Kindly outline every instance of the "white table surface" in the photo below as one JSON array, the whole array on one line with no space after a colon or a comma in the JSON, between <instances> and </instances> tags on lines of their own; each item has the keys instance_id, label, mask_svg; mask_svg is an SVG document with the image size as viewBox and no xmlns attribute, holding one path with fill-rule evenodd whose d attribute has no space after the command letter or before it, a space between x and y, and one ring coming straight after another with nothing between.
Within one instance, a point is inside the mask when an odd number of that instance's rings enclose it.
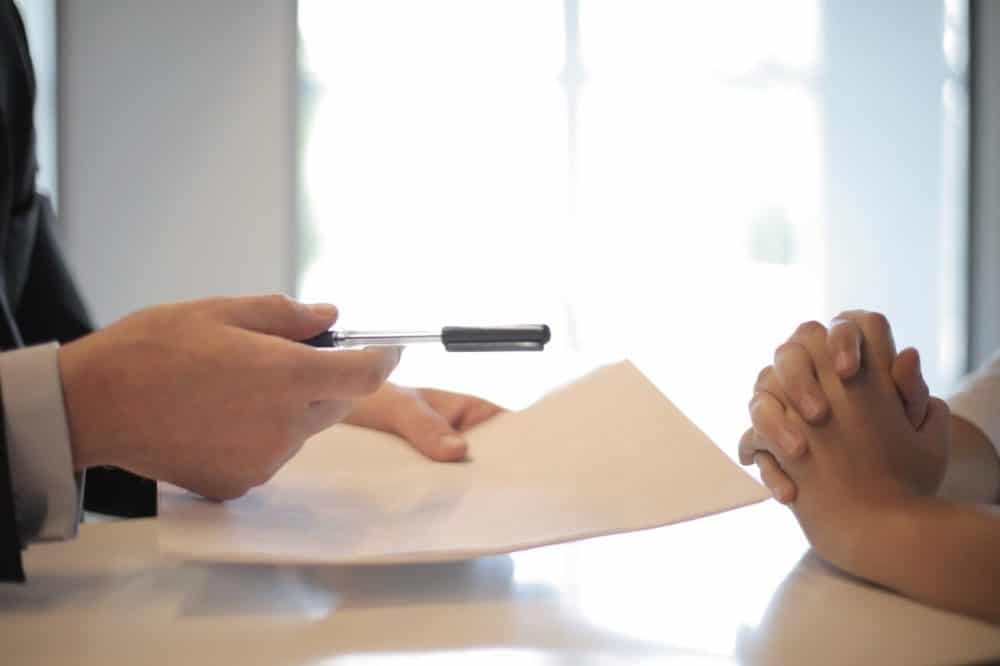
<instances>
[{"instance_id":1,"label":"white table surface","mask_svg":"<svg viewBox=\"0 0 1000 666\"><path fill-rule=\"evenodd\" d=\"M786 510L770 502L722 515L642 533L609 537L466 562L432 565L352 567L291 567L187 563L162 557L157 549L155 519L85 524L76 542L32 546L26 553L27 585L0 585L0 664L348 664L699 664L953 664L1000 657L1000 628L926 607L841 575L811 556Z\"/></svg>"}]
</instances>

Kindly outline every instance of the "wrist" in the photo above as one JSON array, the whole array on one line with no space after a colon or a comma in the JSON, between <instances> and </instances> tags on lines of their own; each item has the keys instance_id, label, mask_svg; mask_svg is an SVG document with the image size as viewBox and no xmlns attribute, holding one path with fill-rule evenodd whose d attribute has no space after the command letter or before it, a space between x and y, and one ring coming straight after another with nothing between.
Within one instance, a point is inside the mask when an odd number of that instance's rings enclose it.
<instances>
[{"instance_id":1,"label":"wrist","mask_svg":"<svg viewBox=\"0 0 1000 666\"><path fill-rule=\"evenodd\" d=\"M936 494L939 498L957 501L995 504L1000 502L1000 458L993 443L981 428L971 421L954 413L951 416L951 444L941 483Z\"/></svg>"},{"instance_id":2,"label":"wrist","mask_svg":"<svg viewBox=\"0 0 1000 666\"><path fill-rule=\"evenodd\" d=\"M70 439L70 443L74 470L79 471L93 466L113 464L112 457L102 446L102 438L94 434L91 420L94 415L94 407L91 403L97 393L94 386L90 385L86 364L85 341L82 339L60 347L58 354L58 363L62 385L63 399Z\"/></svg>"},{"instance_id":3,"label":"wrist","mask_svg":"<svg viewBox=\"0 0 1000 666\"><path fill-rule=\"evenodd\" d=\"M929 512L941 500L913 495L902 497L870 512L859 531L849 560L843 568L853 574L865 579L890 587L894 569L899 566L899 554L910 550L920 539L920 526Z\"/></svg>"}]
</instances>

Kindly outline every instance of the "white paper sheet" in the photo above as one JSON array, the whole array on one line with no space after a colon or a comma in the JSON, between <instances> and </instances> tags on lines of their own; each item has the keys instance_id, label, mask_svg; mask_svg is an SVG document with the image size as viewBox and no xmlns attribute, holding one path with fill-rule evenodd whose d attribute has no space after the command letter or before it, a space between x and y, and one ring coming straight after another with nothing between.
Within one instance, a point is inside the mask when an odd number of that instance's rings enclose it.
<instances>
[{"instance_id":1,"label":"white paper sheet","mask_svg":"<svg viewBox=\"0 0 1000 666\"><path fill-rule=\"evenodd\" d=\"M470 459L462 463L435 463L422 458L397 437L342 424L317 435L267 484L236 500L221 504L210 502L167 484L159 485L159 541L161 550L191 559L231 561L344 564L431 561L471 558L577 539L654 527L711 514L763 500L769 494L708 439L628 361L597 370L522 411L504 414L469 432Z\"/></svg>"}]
</instances>

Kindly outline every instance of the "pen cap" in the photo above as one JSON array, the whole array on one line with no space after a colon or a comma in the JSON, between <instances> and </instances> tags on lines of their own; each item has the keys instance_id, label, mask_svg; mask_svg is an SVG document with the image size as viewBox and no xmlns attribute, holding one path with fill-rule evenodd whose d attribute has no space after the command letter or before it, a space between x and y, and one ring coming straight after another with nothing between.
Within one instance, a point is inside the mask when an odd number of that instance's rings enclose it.
<instances>
[{"instance_id":1,"label":"pen cap","mask_svg":"<svg viewBox=\"0 0 1000 666\"><path fill-rule=\"evenodd\" d=\"M550 339L550 328L546 325L523 325L491 328L462 327L448 326L443 328L441 338L447 351L541 351Z\"/></svg>"}]
</instances>

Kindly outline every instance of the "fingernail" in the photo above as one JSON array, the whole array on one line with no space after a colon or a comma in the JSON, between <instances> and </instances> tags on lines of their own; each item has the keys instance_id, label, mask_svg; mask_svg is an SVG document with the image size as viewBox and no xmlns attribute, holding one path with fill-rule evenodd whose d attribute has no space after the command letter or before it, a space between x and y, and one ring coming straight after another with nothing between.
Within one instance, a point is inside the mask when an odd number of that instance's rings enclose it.
<instances>
[{"instance_id":1,"label":"fingernail","mask_svg":"<svg viewBox=\"0 0 1000 666\"><path fill-rule=\"evenodd\" d=\"M442 447L455 450L466 448L467 444L463 438L454 434L444 435L439 441Z\"/></svg>"},{"instance_id":2,"label":"fingernail","mask_svg":"<svg viewBox=\"0 0 1000 666\"><path fill-rule=\"evenodd\" d=\"M319 303L308 305L308 307L317 316L325 318L332 318L337 313L337 309L333 304Z\"/></svg>"},{"instance_id":3,"label":"fingernail","mask_svg":"<svg viewBox=\"0 0 1000 666\"><path fill-rule=\"evenodd\" d=\"M851 371L853 364L850 356L845 350L838 353L835 363L837 371L840 373L845 373Z\"/></svg>"}]
</instances>

